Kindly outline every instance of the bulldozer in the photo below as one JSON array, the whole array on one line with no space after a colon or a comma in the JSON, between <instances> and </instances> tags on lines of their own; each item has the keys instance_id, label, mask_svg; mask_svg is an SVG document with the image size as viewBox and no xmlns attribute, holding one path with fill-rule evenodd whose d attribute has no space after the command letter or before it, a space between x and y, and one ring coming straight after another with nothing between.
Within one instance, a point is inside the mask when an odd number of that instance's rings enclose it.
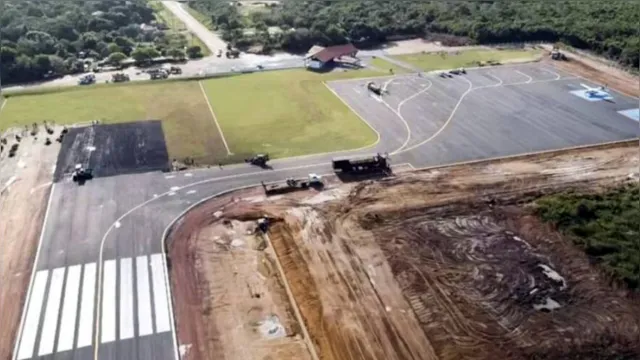
<instances>
[{"instance_id":1,"label":"bulldozer","mask_svg":"<svg viewBox=\"0 0 640 360\"><path fill-rule=\"evenodd\" d=\"M112 75L112 82L116 83L121 82L126 82L130 81L130 78L128 74L122 73L116 73Z\"/></svg>"},{"instance_id":2,"label":"bulldozer","mask_svg":"<svg viewBox=\"0 0 640 360\"><path fill-rule=\"evenodd\" d=\"M245 159L245 162L254 165L262 167L265 167L267 163L270 159L268 154L258 154L250 158Z\"/></svg>"}]
</instances>

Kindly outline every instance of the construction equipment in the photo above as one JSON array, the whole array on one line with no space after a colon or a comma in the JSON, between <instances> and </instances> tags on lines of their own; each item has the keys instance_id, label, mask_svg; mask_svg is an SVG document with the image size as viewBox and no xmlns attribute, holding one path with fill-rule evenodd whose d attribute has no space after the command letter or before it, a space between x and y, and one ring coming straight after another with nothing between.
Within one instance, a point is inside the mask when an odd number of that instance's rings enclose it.
<instances>
[{"instance_id":1,"label":"construction equipment","mask_svg":"<svg viewBox=\"0 0 640 360\"><path fill-rule=\"evenodd\" d=\"M557 60L566 61L567 59L566 55L564 53L560 52L558 48L556 47L554 47L551 52L551 56L550 54L552 60Z\"/></svg>"},{"instance_id":2,"label":"construction equipment","mask_svg":"<svg viewBox=\"0 0 640 360\"><path fill-rule=\"evenodd\" d=\"M378 153L374 155L349 158L334 158L332 162L332 166L335 173L340 174L362 174L385 173L390 173L390 166L388 156L384 156Z\"/></svg>"},{"instance_id":3,"label":"construction equipment","mask_svg":"<svg viewBox=\"0 0 640 360\"><path fill-rule=\"evenodd\" d=\"M460 68L458 69L454 69L449 71L450 74L457 75L466 74L466 70L464 68Z\"/></svg>"},{"instance_id":4,"label":"construction equipment","mask_svg":"<svg viewBox=\"0 0 640 360\"><path fill-rule=\"evenodd\" d=\"M302 179L288 178L283 182L268 184L262 184L266 195L275 195L288 193L300 190L305 190L311 187L316 188L321 188L323 184L321 176L314 174L309 174L307 179Z\"/></svg>"},{"instance_id":5,"label":"construction equipment","mask_svg":"<svg viewBox=\"0 0 640 360\"><path fill-rule=\"evenodd\" d=\"M176 66L171 66L169 69L170 74L173 74L177 75L182 74L182 69L180 67Z\"/></svg>"},{"instance_id":6,"label":"construction equipment","mask_svg":"<svg viewBox=\"0 0 640 360\"><path fill-rule=\"evenodd\" d=\"M76 164L75 169L72 175L72 179L74 182L83 183L88 180L92 179L93 177L92 169L86 168L83 167L82 164Z\"/></svg>"},{"instance_id":7,"label":"construction equipment","mask_svg":"<svg viewBox=\"0 0 640 360\"><path fill-rule=\"evenodd\" d=\"M95 83L96 82L96 78L94 74L87 74L79 79L78 84L81 85L90 85Z\"/></svg>"},{"instance_id":8,"label":"construction equipment","mask_svg":"<svg viewBox=\"0 0 640 360\"><path fill-rule=\"evenodd\" d=\"M367 89L375 94L379 96L381 96L383 92L382 88L374 82L372 81L371 81L367 83Z\"/></svg>"},{"instance_id":9,"label":"construction equipment","mask_svg":"<svg viewBox=\"0 0 640 360\"><path fill-rule=\"evenodd\" d=\"M240 51L236 49L231 49L226 52L226 57L229 58L238 58L240 55Z\"/></svg>"},{"instance_id":10,"label":"construction equipment","mask_svg":"<svg viewBox=\"0 0 640 360\"><path fill-rule=\"evenodd\" d=\"M116 83L121 82L126 82L130 81L130 78L128 74L122 73L116 73L112 75L112 82Z\"/></svg>"},{"instance_id":11,"label":"construction equipment","mask_svg":"<svg viewBox=\"0 0 640 360\"><path fill-rule=\"evenodd\" d=\"M262 167L265 167L267 163L270 159L268 154L258 154L250 158L245 159L245 162L254 165Z\"/></svg>"}]
</instances>

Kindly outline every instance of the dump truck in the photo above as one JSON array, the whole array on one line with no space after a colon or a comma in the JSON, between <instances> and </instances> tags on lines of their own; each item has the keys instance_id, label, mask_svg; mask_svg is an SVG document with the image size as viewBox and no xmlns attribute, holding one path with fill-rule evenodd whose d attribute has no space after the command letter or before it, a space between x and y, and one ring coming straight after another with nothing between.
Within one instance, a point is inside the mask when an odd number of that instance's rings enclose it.
<instances>
[{"instance_id":1,"label":"dump truck","mask_svg":"<svg viewBox=\"0 0 640 360\"><path fill-rule=\"evenodd\" d=\"M383 155L379 154L357 157L350 157L334 158L332 161L332 165L333 169L336 174L351 174L384 173L391 172L388 156Z\"/></svg>"},{"instance_id":2,"label":"dump truck","mask_svg":"<svg viewBox=\"0 0 640 360\"><path fill-rule=\"evenodd\" d=\"M266 166L266 164L270 159L268 154L258 154L250 158L245 159L245 162L254 165L262 167Z\"/></svg>"}]
</instances>

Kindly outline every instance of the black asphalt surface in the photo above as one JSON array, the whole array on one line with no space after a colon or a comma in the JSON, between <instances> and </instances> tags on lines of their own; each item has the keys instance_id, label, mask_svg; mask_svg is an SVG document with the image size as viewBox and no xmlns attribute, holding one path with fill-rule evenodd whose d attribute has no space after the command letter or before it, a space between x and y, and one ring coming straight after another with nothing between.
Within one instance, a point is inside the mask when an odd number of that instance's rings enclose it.
<instances>
[{"instance_id":1,"label":"black asphalt surface","mask_svg":"<svg viewBox=\"0 0 640 360\"><path fill-rule=\"evenodd\" d=\"M115 328L112 339L47 355L43 358L68 359L92 359L97 344L99 359L174 359L176 353L172 333L161 325L167 309L155 298L163 284L164 269L153 267L152 258L163 253L162 235L174 219L191 206L208 197L245 186L303 176L309 173L327 174L331 172L330 160L335 154L318 155L271 161L274 170L264 170L244 164L174 173L155 171L94 178L82 187L72 183L68 177L61 177L54 186L36 266L36 272L49 274L41 308L40 320L24 328L37 332L33 358L37 357L38 344L43 336L56 336L43 331L45 309L50 302L51 272L64 267L66 275L74 265L81 265L83 275L88 264L99 264L95 290L102 300L97 304L102 321L98 324L94 318L90 328ZM522 65L513 67L472 70L466 76L443 79L435 75L407 75L373 80L381 85L387 82L389 93L380 99L371 95L366 88L367 80L334 81L329 85L350 107L380 133L380 142L356 153L390 152L393 164L409 163L415 167L446 164L455 162L633 138L638 136L638 123L615 112L639 106L637 101L615 93L615 102L589 102L569 93L582 83L593 84L539 65ZM66 151L62 163L69 165L80 159ZM80 322L76 318L74 340L80 337ZM127 274L127 261L133 262L132 281ZM64 280L63 293L72 288L67 275ZM131 337L123 336L130 322L134 329ZM114 263L115 272L110 272L104 261ZM116 282L110 290L105 276ZM131 310L131 316L121 316L124 308ZM151 325L145 333L144 324L147 320ZM63 297L60 308L68 301ZM95 169L103 164L93 162ZM77 318L82 316L78 305ZM106 300L107 312L102 310ZM131 298L126 295L130 286Z\"/></svg>"},{"instance_id":2,"label":"black asphalt surface","mask_svg":"<svg viewBox=\"0 0 640 360\"><path fill-rule=\"evenodd\" d=\"M130 123L96 125L69 129L63 140L56 167L55 181L60 181L65 175L73 172L76 164L81 164L86 168L91 168L95 177L101 177L155 171L165 171L171 169L161 121L139 121Z\"/></svg>"}]
</instances>

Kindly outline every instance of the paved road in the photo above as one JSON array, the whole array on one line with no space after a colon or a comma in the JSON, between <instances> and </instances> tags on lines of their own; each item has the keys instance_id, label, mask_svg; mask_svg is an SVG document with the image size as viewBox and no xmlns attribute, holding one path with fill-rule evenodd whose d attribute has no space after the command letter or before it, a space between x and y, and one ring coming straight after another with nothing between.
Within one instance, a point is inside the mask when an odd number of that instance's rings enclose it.
<instances>
[{"instance_id":1,"label":"paved road","mask_svg":"<svg viewBox=\"0 0 640 360\"><path fill-rule=\"evenodd\" d=\"M219 50L225 51L227 45L218 35L214 33L187 12L187 10L183 8L183 4L175 1L162 1L163 5L168 9L185 24L188 29L202 40L202 41L209 49L212 54L217 54Z\"/></svg>"},{"instance_id":2,"label":"paved road","mask_svg":"<svg viewBox=\"0 0 640 360\"><path fill-rule=\"evenodd\" d=\"M303 176L309 173L327 174L331 172L330 160L335 154L317 155L272 161L273 170L262 170L245 164L177 173L156 172L97 178L80 187L66 179L54 184L25 310L15 358L20 359L173 359L177 356L166 261L163 253L162 234L175 218L198 201L239 187ZM532 66L519 72L501 69L488 73L486 69L470 72L467 77L446 80L433 75L418 77L414 75L389 78L391 92L385 103L368 94L364 80L334 82L330 86L380 133L380 141L369 148L346 153L397 152L392 157L396 164L407 162L415 166L444 164L462 160L519 153L538 143L550 148L637 136L637 123L616 113L626 107L637 106L637 101L620 97L613 103L587 101L567 91L577 79L549 78L555 75ZM440 130L443 135L426 144L420 143ZM528 83L520 87L502 87L505 82ZM529 104L538 102L543 109L533 111ZM467 96L471 106L456 106ZM443 129L444 119L454 119L453 124ZM553 81L554 86L533 80Z\"/></svg>"}]
</instances>

